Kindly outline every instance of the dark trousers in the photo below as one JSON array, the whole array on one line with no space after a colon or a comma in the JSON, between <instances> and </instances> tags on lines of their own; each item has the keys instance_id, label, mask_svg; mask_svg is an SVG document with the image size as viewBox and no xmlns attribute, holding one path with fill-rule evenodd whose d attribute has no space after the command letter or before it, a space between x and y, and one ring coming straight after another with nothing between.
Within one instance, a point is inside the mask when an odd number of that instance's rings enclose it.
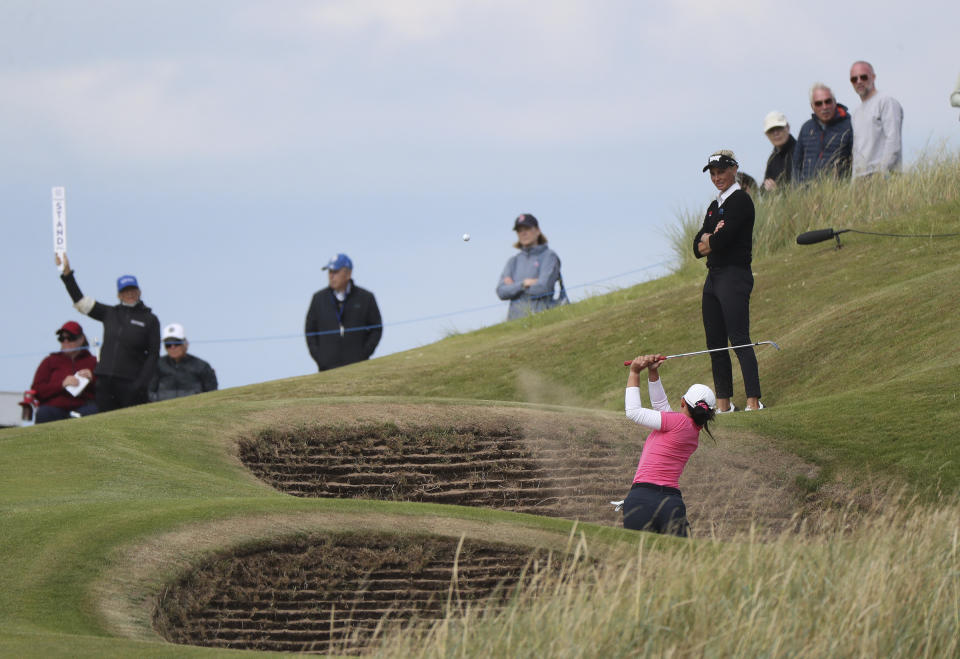
<instances>
[{"instance_id":1,"label":"dark trousers","mask_svg":"<svg viewBox=\"0 0 960 659\"><path fill-rule=\"evenodd\" d=\"M749 328L749 302L754 282L750 269L736 266L723 266L709 269L702 293L702 316L708 350L714 349L751 343ZM731 398L733 394L732 369L729 351L710 352L715 389L717 398ZM753 346L736 350L743 378L746 396L759 398L761 394L757 361Z\"/></svg>"},{"instance_id":2,"label":"dark trousers","mask_svg":"<svg viewBox=\"0 0 960 659\"><path fill-rule=\"evenodd\" d=\"M66 419L70 418L70 410L49 405L40 405L35 412L35 424L38 424ZM98 410L96 404L91 401L86 403L75 410L80 416L87 416L92 414L96 414Z\"/></svg>"},{"instance_id":3,"label":"dark trousers","mask_svg":"<svg viewBox=\"0 0 960 659\"><path fill-rule=\"evenodd\" d=\"M147 402L146 391L133 390L133 379L114 376L98 375L96 385L96 402L100 413L140 404Z\"/></svg>"},{"instance_id":4,"label":"dark trousers","mask_svg":"<svg viewBox=\"0 0 960 659\"><path fill-rule=\"evenodd\" d=\"M644 483L635 483L623 503L623 528L687 537L689 533L689 524L686 517L686 510L680 491L674 488Z\"/></svg>"}]
</instances>

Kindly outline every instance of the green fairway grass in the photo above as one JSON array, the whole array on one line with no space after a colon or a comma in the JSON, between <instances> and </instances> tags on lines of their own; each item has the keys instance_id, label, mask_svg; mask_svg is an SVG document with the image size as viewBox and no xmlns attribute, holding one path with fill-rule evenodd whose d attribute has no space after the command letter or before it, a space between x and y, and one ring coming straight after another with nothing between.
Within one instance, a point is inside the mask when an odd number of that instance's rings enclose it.
<instances>
[{"instance_id":1,"label":"green fairway grass","mask_svg":"<svg viewBox=\"0 0 960 659\"><path fill-rule=\"evenodd\" d=\"M699 297L705 267L682 252L700 219L691 213L676 230L677 270L670 276L523 319L451 337L427 346L322 373L253 385L42 426L0 430L0 656L207 656L226 652L168 645L150 630L148 606L164 584L205 554L244 542L327 528L513 536L524 546L566 547L575 522L481 509L384 501L301 499L281 494L253 477L237 457L237 441L262 430L322 423L333 406L398 406L412 416L427 407L442 418L443 406L472 406L504 413L548 410L582 420L622 414L626 359L649 352L676 353L704 349ZM851 645L815 645L841 655L956 651L945 638L960 628L960 556L942 531L957 515L960 486L960 312L960 238L896 238L847 233L839 250L832 241L802 247L793 243L797 232L830 226L882 233L960 233L960 166L956 157L945 157L889 181L821 185L759 202L751 338L779 343L756 348L766 411L721 416L715 426L734 442L741 431L820 467L819 477L799 484L829 506L834 489L901 491L894 504L934 516L920 546L881 547L891 555L874 562L891 577L871 574L872 600L833 596L828 585L843 561L867 572L873 546L883 546L875 523L862 544L830 543L831 534L777 542L786 564L758 548L766 572L750 564L751 542L677 541L606 527L579 525L573 533L601 556L623 547L682 557L701 580L710 581L710 562L724 559L723 577L703 588L730 610L742 612L759 601L760 583L779 583L775 602L798 616L822 595L828 612L877 602L884 606L874 624L889 624L896 614L907 631L890 639L855 623L833 633L849 635ZM679 648L694 655L762 651L763 639L739 646L702 618L716 612L696 604L678 624L693 639L688 646L654 623L641 634L602 639L605 653L631 655L640 645L657 654ZM708 355L669 360L660 371L672 402L694 381L712 385ZM770 655L794 655L821 613L808 612ZM899 590L911 575L895 573L894 550L937 592L925 595ZM573 631L588 604L567 591L558 595L557 613ZM427 641L438 654L471 653L450 636L439 633ZM538 619L517 613L509 636L534 638ZM477 643L491 652L550 653L547 645L515 646ZM818 589L797 588L793 572L808 561ZM697 586L688 583L675 593L678 602L696 597ZM911 614L893 606L898 598L921 604ZM883 523L909 527L901 508ZM734 402L743 408L744 399L737 365ZM779 622L766 619L764 633L774 640ZM946 581L921 566L936 559ZM486 639L498 633L482 625L470 630ZM625 484L636 466L636 456L623 465ZM728 640L710 652L711 633ZM572 643L590 643L589 636L571 632ZM421 645L396 645L410 653Z\"/></svg>"}]
</instances>

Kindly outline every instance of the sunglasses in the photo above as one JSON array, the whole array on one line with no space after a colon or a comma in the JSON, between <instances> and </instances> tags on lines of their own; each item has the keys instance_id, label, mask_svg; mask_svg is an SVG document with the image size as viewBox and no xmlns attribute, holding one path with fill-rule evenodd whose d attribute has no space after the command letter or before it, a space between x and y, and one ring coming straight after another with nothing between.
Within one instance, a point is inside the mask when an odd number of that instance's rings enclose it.
<instances>
[{"instance_id":1,"label":"sunglasses","mask_svg":"<svg viewBox=\"0 0 960 659\"><path fill-rule=\"evenodd\" d=\"M58 335L59 342L62 342L73 341L80 337L64 332Z\"/></svg>"},{"instance_id":2,"label":"sunglasses","mask_svg":"<svg viewBox=\"0 0 960 659\"><path fill-rule=\"evenodd\" d=\"M164 342L164 347L168 349L179 346L183 345L183 342Z\"/></svg>"},{"instance_id":3,"label":"sunglasses","mask_svg":"<svg viewBox=\"0 0 960 659\"><path fill-rule=\"evenodd\" d=\"M869 80L869 74L861 74L858 76L852 76L850 79L851 83L856 83L859 81L863 82Z\"/></svg>"},{"instance_id":4,"label":"sunglasses","mask_svg":"<svg viewBox=\"0 0 960 659\"><path fill-rule=\"evenodd\" d=\"M834 99L832 98L822 100L814 101L813 105L816 107L820 107L826 105L828 106L834 104Z\"/></svg>"}]
</instances>

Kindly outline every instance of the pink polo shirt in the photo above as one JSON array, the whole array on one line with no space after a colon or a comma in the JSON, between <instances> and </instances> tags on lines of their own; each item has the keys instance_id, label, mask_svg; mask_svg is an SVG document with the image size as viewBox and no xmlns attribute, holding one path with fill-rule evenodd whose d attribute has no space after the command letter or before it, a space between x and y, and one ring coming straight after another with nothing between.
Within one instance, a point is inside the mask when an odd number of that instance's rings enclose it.
<instances>
[{"instance_id":1,"label":"pink polo shirt","mask_svg":"<svg viewBox=\"0 0 960 659\"><path fill-rule=\"evenodd\" d=\"M684 413L671 411L661 385L658 381L649 384L652 401L657 410L643 409L638 386L626 388L625 403L627 417L639 424L652 429L644 445L633 482L645 482L679 489L679 478L689 458L698 447L700 428Z\"/></svg>"}]
</instances>

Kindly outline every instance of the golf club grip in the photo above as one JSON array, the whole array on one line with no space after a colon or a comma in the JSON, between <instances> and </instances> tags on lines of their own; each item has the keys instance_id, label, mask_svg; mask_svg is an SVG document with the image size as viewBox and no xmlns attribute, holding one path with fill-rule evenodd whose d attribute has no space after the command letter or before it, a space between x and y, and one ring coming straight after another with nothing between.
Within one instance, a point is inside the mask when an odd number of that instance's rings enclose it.
<instances>
[{"instance_id":1,"label":"golf club grip","mask_svg":"<svg viewBox=\"0 0 960 659\"><path fill-rule=\"evenodd\" d=\"M623 362L624 366L628 366L632 365L633 361L634 360L626 360ZM670 356L664 356L663 360L665 361L665 360L670 358Z\"/></svg>"},{"instance_id":2,"label":"golf club grip","mask_svg":"<svg viewBox=\"0 0 960 659\"><path fill-rule=\"evenodd\" d=\"M806 245L818 243L830 239L835 235L833 228L825 229L809 231L799 234L796 239L797 244Z\"/></svg>"}]
</instances>

